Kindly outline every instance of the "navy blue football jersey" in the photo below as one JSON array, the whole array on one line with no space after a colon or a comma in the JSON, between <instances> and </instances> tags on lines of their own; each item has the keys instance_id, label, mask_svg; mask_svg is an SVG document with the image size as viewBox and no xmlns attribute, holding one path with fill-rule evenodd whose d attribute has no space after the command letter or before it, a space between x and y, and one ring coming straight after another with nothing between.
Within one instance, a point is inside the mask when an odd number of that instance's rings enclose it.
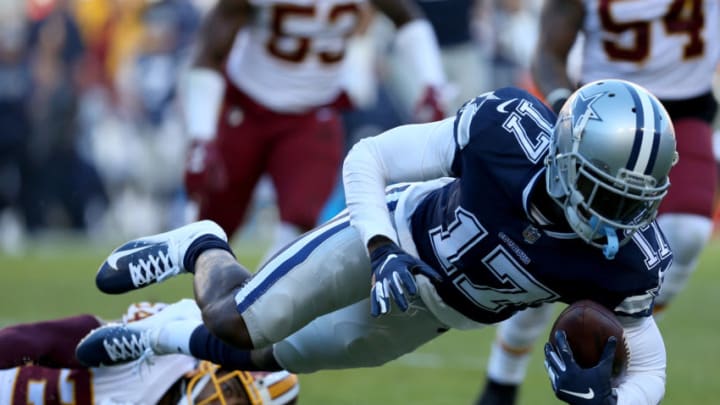
<instances>
[{"instance_id":1,"label":"navy blue football jersey","mask_svg":"<svg viewBox=\"0 0 720 405\"><path fill-rule=\"evenodd\" d=\"M551 140L554 113L535 97L518 88L503 88L478 97L464 105L457 114L454 132L456 148L452 169L455 180L429 194L414 212L411 219L412 235L421 259L444 273L444 280L436 285L439 294L450 306L481 324L498 322L527 307L555 301L570 303L582 299L595 300L621 315L649 316L664 271L670 264L673 255L655 222L635 233L631 241L623 246L612 260L605 258L601 249L591 246L571 233L549 232L531 220L527 210L527 199L533 185L541 181L544 188L544 162Z\"/></svg>"}]
</instances>

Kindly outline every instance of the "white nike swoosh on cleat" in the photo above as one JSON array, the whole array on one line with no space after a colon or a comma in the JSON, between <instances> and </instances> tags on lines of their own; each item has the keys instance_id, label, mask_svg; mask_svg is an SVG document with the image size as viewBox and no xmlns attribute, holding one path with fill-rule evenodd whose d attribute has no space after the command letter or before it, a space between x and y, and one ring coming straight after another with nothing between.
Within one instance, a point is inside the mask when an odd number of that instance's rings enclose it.
<instances>
[{"instance_id":1,"label":"white nike swoosh on cleat","mask_svg":"<svg viewBox=\"0 0 720 405\"><path fill-rule=\"evenodd\" d=\"M142 246L140 247L121 251L113 253L108 257L107 262L112 269L118 270L117 265L117 261L122 258L151 247L152 246Z\"/></svg>"},{"instance_id":2,"label":"white nike swoosh on cleat","mask_svg":"<svg viewBox=\"0 0 720 405\"><path fill-rule=\"evenodd\" d=\"M577 392L561 389L559 389L559 391L563 392L570 395L584 399L590 399L594 398L594 392L592 388L589 388L588 392L586 393Z\"/></svg>"},{"instance_id":3,"label":"white nike swoosh on cleat","mask_svg":"<svg viewBox=\"0 0 720 405\"><path fill-rule=\"evenodd\" d=\"M499 104L496 108L496 110L501 113L508 113L508 112L505 108L511 103L512 103L518 99L514 98Z\"/></svg>"}]
</instances>

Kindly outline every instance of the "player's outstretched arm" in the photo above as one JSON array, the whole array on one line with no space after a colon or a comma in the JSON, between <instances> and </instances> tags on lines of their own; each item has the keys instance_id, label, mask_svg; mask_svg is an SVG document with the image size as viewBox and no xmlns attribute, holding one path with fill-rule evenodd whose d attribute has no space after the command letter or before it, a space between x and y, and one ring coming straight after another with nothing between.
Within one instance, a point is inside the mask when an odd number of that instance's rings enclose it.
<instances>
[{"instance_id":1,"label":"player's outstretched arm","mask_svg":"<svg viewBox=\"0 0 720 405\"><path fill-rule=\"evenodd\" d=\"M395 183L427 180L451 175L451 166L455 148L453 133L453 119L449 118L441 121L424 124L404 125L389 130L377 136L364 139L355 144L345 159L343 167L343 180L347 203L353 225L358 229L366 246L372 236L383 235L394 241L395 231L391 223L385 200L385 186Z\"/></svg>"},{"instance_id":2,"label":"player's outstretched arm","mask_svg":"<svg viewBox=\"0 0 720 405\"><path fill-rule=\"evenodd\" d=\"M613 357L616 343L608 343L599 362L595 367L584 369L577 366L564 334L556 335L557 345L547 343L545 349L545 363L553 388L558 398L571 404L611 404L656 405L662 400L665 390L666 353L662 337L652 316L639 319L625 317L620 319L624 326L624 339L629 351L629 360L624 374L614 380L612 376Z\"/></svg>"},{"instance_id":3,"label":"player's outstretched arm","mask_svg":"<svg viewBox=\"0 0 720 405\"><path fill-rule=\"evenodd\" d=\"M429 122L439 120L445 117L442 93L447 81L442 63L439 45L433 28L424 15L422 11L413 0L373 0L374 5L388 17L397 26L397 31L395 40L396 50L400 55L400 59L408 62L409 69L423 87L420 91L420 96L416 101L413 116L414 122Z\"/></svg>"},{"instance_id":4,"label":"player's outstretched arm","mask_svg":"<svg viewBox=\"0 0 720 405\"><path fill-rule=\"evenodd\" d=\"M200 193L206 188L217 189L223 187L227 177L225 168L218 157L217 147L208 143L216 136L217 124L226 87L226 83L222 72L223 66L235 40L238 31L246 22L251 8L246 0L219 0L207 14L196 39L193 66L184 73L181 82L179 96L185 130L191 142L188 146L185 179L185 185L190 196Z\"/></svg>"},{"instance_id":5,"label":"player's outstretched arm","mask_svg":"<svg viewBox=\"0 0 720 405\"><path fill-rule=\"evenodd\" d=\"M559 110L576 86L571 82L567 72L567 58L581 28L584 15L584 9L580 0L546 0L541 13L538 43L531 64L531 72L535 83L555 112Z\"/></svg>"},{"instance_id":6,"label":"player's outstretched arm","mask_svg":"<svg viewBox=\"0 0 720 405\"><path fill-rule=\"evenodd\" d=\"M79 315L67 318L15 325L0 329L0 369L13 368L31 363L37 365L58 368L78 368L83 366L75 359L75 347L82 338L102 323L93 315Z\"/></svg>"},{"instance_id":7,"label":"player's outstretched arm","mask_svg":"<svg viewBox=\"0 0 720 405\"><path fill-rule=\"evenodd\" d=\"M624 325L624 336L629 349L629 360L626 374L619 386L615 389L618 396L618 404L625 404L654 405L660 403L665 394L666 372L666 352L664 342L661 334L653 317L649 316L641 319L626 319L620 318Z\"/></svg>"}]
</instances>

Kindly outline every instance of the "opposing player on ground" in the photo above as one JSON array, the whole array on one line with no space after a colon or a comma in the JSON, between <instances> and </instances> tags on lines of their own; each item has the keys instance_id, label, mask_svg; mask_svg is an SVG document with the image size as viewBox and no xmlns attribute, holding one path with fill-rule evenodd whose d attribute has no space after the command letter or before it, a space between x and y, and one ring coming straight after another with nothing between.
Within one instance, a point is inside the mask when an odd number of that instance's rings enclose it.
<instances>
[{"instance_id":1,"label":"opposing player on ground","mask_svg":"<svg viewBox=\"0 0 720 405\"><path fill-rule=\"evenodd\" d=\"M175 354L155 358L151 361L138 361L110 367L87 368L75 360L75 348L82 337L106 322L92 315L79 315L74 317L10 326L0 329L0 405L37 404L53 405L68 404L81 405L104 404L158 404L162 405L203 404L274 405L295 403L299 390L298 377L285 371L270 373L258 373L225 370L206 361L200 361L187 355ZM126 323L153 316L166 308L165 304L138 303L130 306L122 321ZM165 316L173 316L179 319L196 319L201 315L193 300L184 300L173 305Z\"/></svg>"},{"instance_id":2,"label":"opposing player on ground","mask_svg":"<svg viewBox=\"0 0 720 405\"><path fill-rule=\"evenodd\" d=\"M627 403L656 404L665 394L665 349L651 312L662 275L673 257L654 219L659 204L669 188L668 174L677 157L673 127L663 106L649 92L629 82L612 80L590 83L575 92L557 117L547 106L527 92L506 87L480 96L466 103L455 117L431 123L401 126L357 143L345 159L343 176L349 209L329 222L303 235L267 262L254 276L235 261L223 232L213 221L201 221L169 232L131 241L115 250L98 271L95 284L106 293L122 293L186 272L193 273L196 298L204 320L175 322L161 316L119 327L99 328L85 338L76 351L79 359L93 366L133 360L149 349L158 354L183 352L232 368L273 370L282 368L299 373L328 369L378 366L412 351L450 329L473 329L502 321L522 309L557 301L595 300L621 316L632 355L625 380L617 387L611 387L611 361L589 370L562 366L569 354L547 351L551 380L557 396L564 401L587 404ZM607 349L610 355L618 342L609 339Z\"/></svg>"},{"instance_id":3,"label":"opposing player on ground","mask_svg":"<svg viewBox=\"0 0 720 405\"><path fill-rule=\"evenodd\" d=\"M717 104L712 93L712 78L720 56L720 2L708 0L625 0L546 0L541 19L541 36L533 65L533 73L536 84L557 112L576 85L606 78L626 79L642 85L659 98L669 113L676 131L680 160L670 175L673 186L660 207L658 221L674 254L674 261L666 275L654 308L656 314L661 313L684 287L712 233L713 200L716 188L716 169L712 146L712 122L717 110ZM551 305L534 310L526 311L499 326L488 364L488 380L478 405L513 404L518 386L524 379L533 344L544 331L553 313ZM580 52L579 78L570 78L568 60L571 48L576 42Z\"/></svg>"},{"instance_id":4,"label":"opposing player on ground","mask_svg":"<svg viewBox=\"0 0 720 405\"><path fill-rule=\"evenodd\" d=\"M276 192L280 222L271 251L275 251L303 232L316 225L320 212L335 186L344 151L342 127L337 109L349 103L343 92L343 72L347 40L357 27L366 0L305 1L301 0L219 0L206 18L200 34L194 66L187 74L182 95L187 132L192 140L185 175L187 192L199 205L199 218L215 220L231 237L242 223L255 186L262 174L269 174ZM373 4L397 25L396 48L407 62L409 74L415 75L425 88L416 108L434 120L443 117L438 92L445 81L436 40L431 27L412 0L372 0Z\"/></svg>"}]
</instances>

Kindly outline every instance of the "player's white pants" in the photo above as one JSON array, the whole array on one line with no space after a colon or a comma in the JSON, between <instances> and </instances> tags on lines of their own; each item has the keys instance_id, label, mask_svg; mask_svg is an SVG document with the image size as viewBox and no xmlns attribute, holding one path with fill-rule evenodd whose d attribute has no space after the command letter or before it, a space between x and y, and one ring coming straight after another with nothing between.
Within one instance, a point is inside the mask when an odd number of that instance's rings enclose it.
<instances>
[{"instance_id":1,"label":"player's white pants","mask_svg":"<svg viewBox=\"0 0 720 405\"><path fill-rule=\"evenodd\" d=\"M447 326L432 315L420 299L416 299L405 314L393 307L391 313L378 318L371 317L369 299L371 266L359 234L350 224L348 215L341 215L334 220L306 234L269 261L250 281L235 298L238 308L248 326L255 348L275 343L274 349L278 363L291 372L309 372L321 369L372 366L383 364L413 350L447 330Z\"/></svg>"},{"instance_id":2,"label":"player's white pants","mask_svg":"<svg viewBox=\"0 0 720 405\"><path fill-rule=\"evenodd\" d=\"M374 318L370 314L370 290L371 264L360 234L350 223L349 215L344 211L327 223L301 236L265 264L235 296L237 309L245 321L255 349L273 345L277 360L287 370L295 372L309 372L324 369L367 367L381 365L413 350L451 328L466 329L484 326L472 321L444 303L429 280L423 276L416 276L419 293L405 313L393 306L389 314ZM412 201L443 185L446 181L390 186L387 203L402 247L411 253L416 251L405 222L414 208Z\"/></svg>"}]
</instances>

